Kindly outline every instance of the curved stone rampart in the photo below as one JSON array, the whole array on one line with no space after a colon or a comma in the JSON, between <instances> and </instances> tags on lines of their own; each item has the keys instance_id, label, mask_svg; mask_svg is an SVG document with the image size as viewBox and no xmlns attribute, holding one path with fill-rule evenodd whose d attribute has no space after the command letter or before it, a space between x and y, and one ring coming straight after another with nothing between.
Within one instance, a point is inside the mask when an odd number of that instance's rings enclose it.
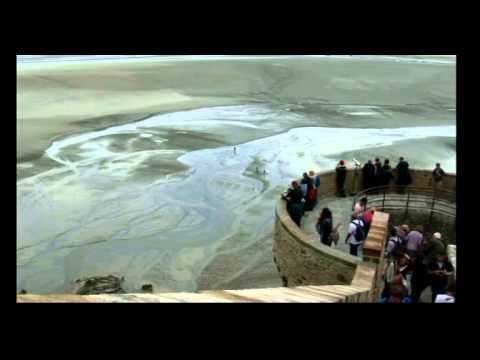
<instances>
[{"instance_id":1,"label":"curved stone rampart","mask_svg":"<svg viewBox=\"0 0 480 360\"><path fill-rule=\"evenodd\" d=\"M317 235L309 235L302 231L291 219L286 209L286 203L283 199L277 202L274 241L274 260L280 275L285 286L320 285L352 285L360 265L364 266L369 264L377 268L381 268L383 255L384 244L387 234L390 217L388 214L377 212L369 236L364 245L364 263L358 258L321 244ZM319 198L331 198L335 196L336 188L335 180L336 176L335 170L324 173L320 173L321 179ZM411 170L412 178L412 187L432 187L431 179L433 172L425 170ZM354 170L349 170L347 175L346 188L348 194L361 190L361 170L356 175ZM448 174L443 183L443 189L450 191L456 191L456 174ZM374 285L378 279L378 271L376 271Z\"/></svg>"}]
</instances>

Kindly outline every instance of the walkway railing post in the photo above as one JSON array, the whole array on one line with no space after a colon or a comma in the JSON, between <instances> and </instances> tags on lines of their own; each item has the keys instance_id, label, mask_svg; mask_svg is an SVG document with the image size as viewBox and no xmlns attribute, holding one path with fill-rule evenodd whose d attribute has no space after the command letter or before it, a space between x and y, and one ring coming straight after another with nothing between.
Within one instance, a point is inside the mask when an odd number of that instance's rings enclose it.
<instances>
[{"instance_id":1,"label":"walkway railing post","mask_svg":"<svg viewBox=\"0 0 480 360\"><path fill-rule=\"evenodd\" d=\"M383 212L385 209L385 203L386 193L386 189L384 189L383 194L382 209Z\"/></svg>"},{"instance_id":2,"label":"walkway railing post","mask_svg":"<svg viewBox=\"0 0 480 360\"><path fill-rule=\"evenodd\" d=\"M407 199L405 213L405 219L408 215L408 211L410 200L410 190L407 190Z\"/></svg>"},{"instance_id":3,"label":"walkway railing post","mask_svg":"<svg viewBox=\"0 0 480 360\"><path fill-rule=\"evenodd\" d=\"M432 203L430 215L429 221L431 224L431 222L433 215L435 204L435 192L434 190L432 197Z\"/></svg>"}]
</instances>

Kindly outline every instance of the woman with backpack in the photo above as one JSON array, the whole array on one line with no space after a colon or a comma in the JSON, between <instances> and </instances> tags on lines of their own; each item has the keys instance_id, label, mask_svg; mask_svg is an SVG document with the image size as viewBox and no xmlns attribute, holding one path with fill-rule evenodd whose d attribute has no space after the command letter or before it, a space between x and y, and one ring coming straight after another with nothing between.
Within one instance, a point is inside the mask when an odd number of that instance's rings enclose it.
<instances>
[{"instance_id":1,"label":"woman with backpack","mask_svg":"<svg viewBox=\"0 0 480 360\"><path fill-rule=\"evenodd\" d=\"M321 215L318 220L316 226L317 232L319 233L322 244L329 246L333 243L337 244L338 240L338 229L341 225L340 223L333 227L333 217L331 211L327 208L323 208Z\"/></svg>"},{"instance_id":2,"label":"woman with backpack","mask_svg":"<svg viewBox=\"0 0 480 360\"><path fill-rule=\"evenodd\" d=\"M386 257L390 257L394 256L395 257L399 256L400 252L405 252L404 248L403 247L403 243L401 238L398 234L397 228L393 227L390 232L390 236L387 242L387 245L385 253Z\"/></svg>"}]
</instances>

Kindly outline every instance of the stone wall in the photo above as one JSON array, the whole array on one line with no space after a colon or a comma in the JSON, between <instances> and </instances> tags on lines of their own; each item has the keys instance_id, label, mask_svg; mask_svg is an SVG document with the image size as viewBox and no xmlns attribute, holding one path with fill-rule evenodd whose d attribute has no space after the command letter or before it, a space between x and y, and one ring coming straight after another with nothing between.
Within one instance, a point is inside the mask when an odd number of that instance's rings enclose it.
<instances>
[{"instance_id":1,"label":"stone wall","mask_svg":"<svg viewBox=\"0 0 480 360\"><path fill-rule=\"evenodd\" d=\"M284 286L317 285L331 285L342 284L349 285L353 280L356 268L361 261L357 258L345 253L330 248L321 244L314 244L314 237L304 233L294 224L287 212L284 204L278 204L277 209L273 253L275 262Z\"/></svg>"}]
</instances>

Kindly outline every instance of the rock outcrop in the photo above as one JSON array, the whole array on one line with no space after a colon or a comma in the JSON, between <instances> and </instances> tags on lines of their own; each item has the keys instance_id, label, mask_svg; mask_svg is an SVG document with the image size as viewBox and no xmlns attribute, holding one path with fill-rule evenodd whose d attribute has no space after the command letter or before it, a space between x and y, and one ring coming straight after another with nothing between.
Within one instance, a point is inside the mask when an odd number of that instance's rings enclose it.
<instances>
[{"instance_id":1,"label":"rock outcrop","mask_svg":"<svg viewBox=\"0 0 480 360\"><path fill-rule=\"evenodd\" d=\"M78 295L88 295L111 294L116 294L125 293L121 286L121 285L125 278L121 278L111 275L107 276L101 276L85 278L79 279L74 282L74 293Z\"/></svg>"}]
</instances>

